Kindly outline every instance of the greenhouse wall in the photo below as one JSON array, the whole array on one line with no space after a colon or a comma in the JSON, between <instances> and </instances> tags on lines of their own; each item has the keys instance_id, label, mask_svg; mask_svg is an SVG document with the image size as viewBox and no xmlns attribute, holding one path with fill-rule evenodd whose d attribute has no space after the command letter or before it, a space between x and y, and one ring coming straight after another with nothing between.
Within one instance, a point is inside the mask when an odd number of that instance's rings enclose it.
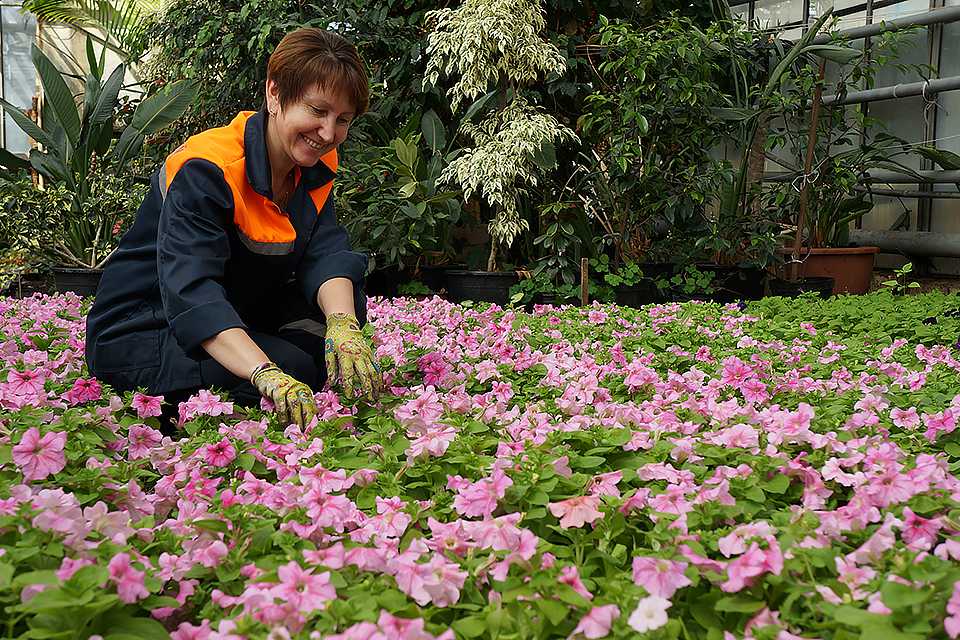
<instances>
[{"instance_id":1,"label":"greenhouse wall","mask_svg":"<svg viewBox=\"0 0 960 640\"><path fill-rule=\"evenodd\" d=\"M731 3L736 14L788 39L796 39L805 27L831 6L839 19L838 28L844 30L878 22L920 15L938 7L960 6L960 0L886 0L819 2L812 0L753 0ZM865 106L868 115L881 121L888 132L912 143L935 141L938 148L960 154L960 91L939 93L931 102L919 96L874 102ZM899 62L909 66L906 71L889 64L877 76L875 86L882 87L926 79L914 68L928 66L934 70L929 77L947 77L960 75L960 22L919 28L907 38L908 45L902 48ZM877 207L862 221L862 228L869 230L910 230L960 234L960 199L900 198L877 196ZM960 259L934 258L926 265L931 273L960 275ZM894 267L906 262L906 257L888 254L879 256L878 266ZM917 169L936 168L921 163L919 157L912 155L907 164ZM918 191L922 186L906 184L892 187L904 191ZM934 185L933 190L956 190L955 185ZM774 171L777 167L772 164L768 168Z\"/></svg>"}]
</instances>

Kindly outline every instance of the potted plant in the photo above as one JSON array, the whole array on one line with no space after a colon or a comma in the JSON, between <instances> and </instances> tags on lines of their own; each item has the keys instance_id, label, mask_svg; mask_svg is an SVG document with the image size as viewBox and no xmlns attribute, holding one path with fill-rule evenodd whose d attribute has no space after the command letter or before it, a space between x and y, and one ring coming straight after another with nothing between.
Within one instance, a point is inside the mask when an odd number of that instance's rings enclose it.
<instances>
[{"instance_id":1,"label":"potted plant","mask_svg":"<svg viewBox=\"0 0 960 640\"><path fill-rule=\"evenodd\" d=\"M805 53L801 58L790 89L781 94L781 126L773 132L774 141L789 158L780 161L793 169L784 176L785 182L772 189L772 208L791 213L790 226L782 252L787 259L785 271L788 280L800 283L799 290L826 287L822 279L803 283L802 278L834 278L833 293L864 293L869 290L877 247L850 244L849 225L871 211L873 199L859 184L874 169L894 169L907 174L916 173L897 159L911 152L904 141L885 134L874 136L871 142L859 142L860 133L869 129L873 123L863 118L860 109L848 109L842 105L823 105L822 92L840 93L861 81L869 87L874 74L896 51L902 34L887 34L867 52L845 47L831 57L839 69L826 82L826 59L816 59Z\"/></svg>"},{"instance_id":2,"label":"potted plant","mask_svg":"<svg viewBox=\"0 0 960 640\"><path fill-rule=\"evenodd\" d=\"M75 278L83 278L85 290L97 281L116 244L112 234L117 224L118 208L104 210L91 200L97 193L97 181L110 180L106 175L121 176L126 163L138 152L146 136L157 132L181 115L191 103L194 93L192 84L187 81L175 83L166 90L142 101L133 112L127 125L122 127L116 140L114 134L118 125L120 100L126 69L124 64L118 65L109 76L104 77L105 48L97 58L91 41L88 37L86 50L89 69L86 74L81 104L77 102L64 76L43 52L33 45L32 56L45 96L43 125L39 126L24 112L0 98L0 104L18 126L41 146L30 151L30 164L46 181L63 186L71 196L67 210L48 212L54 244L50 248L56 257L53 270L60 287L76 288Z\"/></svg>"},{"instance_id":3,"label":"potted plant","mask_svg":"<svg viewBox=\"0 0 960 640\"><path fill-rule=\"evenodd\" d=\"M455 301L469 299L508 303L510 287L518 281L517 273L498 271L498 255L509 248L517 236L530 228L519 212L525 186L536 184L543 173L556 167L555 143L577 140L574 133L524 98L522 88L540 75L565 73L565 60L557 48L538 35L546 26L539 0L521 0L510 3L491 3L480 0L467 0L456 9L444 8L428 13L427 21L435 26L428 37L426 85L438 85L441 76L456 80L447 91L454 113L469 102L461 121L460 134L469 141L443 171L442 179L461 186L465 201L478 196L489 217L488 229L490 240L486 271L450 270L446 273L448 294ZM500 37L489 37L495 31Z\"/></svg>"},{"instance_id":4,"label":"potted plant","mask_svg":"<svg viewBox=\"0 0 960 640\"><path fill-rule=\"evenodd\" d=\"M715 33L714 47L724 52L733 86L727 94L727 105L714 110L718 116L737 124L733 141L742 154L734 170L728 174L716 199L717 206L705 233L700 234L699 246L714 252L718 262L723 262L724 254L729 258L747 257L754 267L765 267L776 254L776 227L781 217L779 210L762 206L761 179L771 150L781 142L778 131L771 135L771 124L784 110L784 105L791 104L806 111L810 93L805 93L801 104L797 98L812 65L819 67L829 60L845 65L862 56L863 52L839 43L818 44L813 41L831 17L832 11L827 9L795 43L773 41L766 35L758 39L755 34L732 23ZM763 229L749 231L759 221Z\"/></svg>"},{"instance_id":5,"label":"potted plant","mask_svg":"<svg viewBox=\"0 0 960 640\"><path fill-rule=\"evenodd\" d=\"M611 249L611 260L606 274L625 284L639 284L634 268L659 277L673 274L676 257L672 248L673 238L699 225L707 216L709 196L717 190L725 169L724 164L709 155L730 125L716 116L712 108L722 105L720 54L712 45L716 26L703 33L687 19L673 16L643 28L624 21L609 22L601 16L598 43L603 53L598 89L587 98L583 115L578 123L592 148L580 157L584 175L578 191L587 211L599 227L598 244Z\"/></svg>"},{"instance_id":6,"label":"potted plant","mask_svg":"<svg viewBox=\"0 0 960 640\"><path fill-rule=\"evenodd\" d=\"M361 151L350 167L343 170L343 185L338 192L338 209L356 249L367 251L370 256L367 293L375 295L396 295L403 280L419 267L425 252L436 252L444 256L450 253L450 228L461 219L460 190L440 190L440 174L450 159L449 149L445 150L445 135L436 115L432 110L423 115L421 133L411 131L410 123L386 146L373 146ZM431 281L434 291L443 287L440 281ZM426 152L422 147L424 140L430 149Z\"/></svg>"}]
</instances>

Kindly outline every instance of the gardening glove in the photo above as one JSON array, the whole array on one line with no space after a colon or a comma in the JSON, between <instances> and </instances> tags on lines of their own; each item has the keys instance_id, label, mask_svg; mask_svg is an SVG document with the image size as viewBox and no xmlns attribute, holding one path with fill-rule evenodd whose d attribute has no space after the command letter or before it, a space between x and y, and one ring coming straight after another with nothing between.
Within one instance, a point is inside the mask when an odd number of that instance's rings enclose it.
<instances>
[{"instance_id":1,"label":"gardening glove","mask_svg":"<svg viewBox=\"0 0 960 640\"><path fill-rule=\"evenodd\" d=\"M347 398L353 398L357 386L361 387L365 395L370 399L377 399L384 383L380 369L374 360L372 351L367 339L363 336L356 318L346 313L335 313L327 316L327 326L325 344L325 357L328 379L332 382L339 378Z\"/></svg>"},{"instance_id":2,"label":"gardening glove","mask_svg":"<svg viewBox=\"0 0 960 640\"><path fill-rule=\"evenodd\" d=\"M295 423L302 428L307 426L318 412L313 393L309 386L284 373L277 365L271 362L266 362L255 369L250 378L250 382L265 397L272 401L279 419L285 424Z\"/></svg>"}]
</instances>

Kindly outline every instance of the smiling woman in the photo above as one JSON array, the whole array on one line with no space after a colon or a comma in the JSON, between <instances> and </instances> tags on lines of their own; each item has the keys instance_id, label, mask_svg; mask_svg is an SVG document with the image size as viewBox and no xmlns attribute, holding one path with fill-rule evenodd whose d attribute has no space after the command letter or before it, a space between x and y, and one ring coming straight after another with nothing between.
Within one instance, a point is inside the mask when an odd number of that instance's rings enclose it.
<instances>
[{"instance_id":1,"label":"smiling woman","mask_svg":"<svg viewBox=\"0 0 960 640\"><path fill-rule=\"evenodd\" d=\"M381 377L361 328L367 317L363 288L367 257L351 250L345 229L338 225L330 195L338 163L337 148L347 136L351 122L368 108L368 80L355 48L339 36L319 29L299 29L284 37L268 64L265 110L239 113L230 124L194 135L170 155L152 179L151 188L134 224L107 265L87 325L86 356L91 372L121 390L143 387L154 395L185 396L204 386L228 390L240 404L257 404L262 397L273 403L282 423L308 424L316 412L313 392L337 373L348 397L359 387L370 397L378 392Z\"/></svg>"}]
</instances>

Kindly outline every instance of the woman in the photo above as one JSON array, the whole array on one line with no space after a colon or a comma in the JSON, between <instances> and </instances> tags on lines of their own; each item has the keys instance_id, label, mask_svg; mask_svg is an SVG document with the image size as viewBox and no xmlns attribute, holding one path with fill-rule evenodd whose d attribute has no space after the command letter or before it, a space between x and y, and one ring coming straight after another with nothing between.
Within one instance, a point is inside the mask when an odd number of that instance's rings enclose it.
<instances>
[{"instance_id":1,"label":"woman","mask_svg":"<svg viewBox=\"0 0 960 640\"><path fill-rule=\"evenodd\" d=\"M145 387L149 393L182 399L203 387L226 389L239 404L253 405L263 396L272 401L282 421L305 425L317 413L312 391L339 378L348 397L361 387L368 397L376 396L382 382L368 343L359 329L366 322L366 301L362 289L367 256L351 251L346 231L336 223L331 189L337 166L337 148L345 139L352 121L368 108L368 80L355 48L336 34L310 27L287 34L270 57L266 83L266 110L239 113L228 126L201 132L171 154L153 178L151 191L141 206L134 223L107 264L87 323L86 358L91 373L122 391Z\"/></svg>"}]
</instances>

